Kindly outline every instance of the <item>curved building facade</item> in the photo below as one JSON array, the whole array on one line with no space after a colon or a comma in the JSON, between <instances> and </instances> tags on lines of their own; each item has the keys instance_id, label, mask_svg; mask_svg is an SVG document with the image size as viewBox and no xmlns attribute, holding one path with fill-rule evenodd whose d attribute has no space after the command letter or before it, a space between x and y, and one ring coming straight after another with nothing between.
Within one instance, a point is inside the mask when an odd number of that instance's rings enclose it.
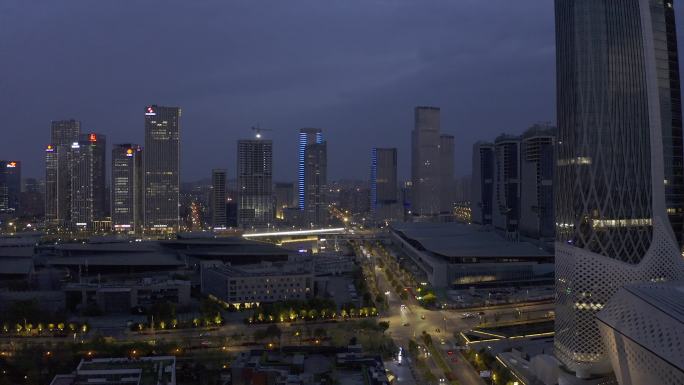
<instances>
[{"instance_id":1,"label":"curved building facade","mask_svg":"<svg viewBox=\"0 0 684 385\"><path fill-rule=\"evenodd\" d=\"M673 5L671 0L556 0L558 151L557 155L556 212L556 289L557 293L556 350L558 358L580 378L611 371L594 317L621 287L628 282L671 280L680 277L683 271L680 253L682 206L682 148L680 91Z\"/></svg>"}]
</instances>

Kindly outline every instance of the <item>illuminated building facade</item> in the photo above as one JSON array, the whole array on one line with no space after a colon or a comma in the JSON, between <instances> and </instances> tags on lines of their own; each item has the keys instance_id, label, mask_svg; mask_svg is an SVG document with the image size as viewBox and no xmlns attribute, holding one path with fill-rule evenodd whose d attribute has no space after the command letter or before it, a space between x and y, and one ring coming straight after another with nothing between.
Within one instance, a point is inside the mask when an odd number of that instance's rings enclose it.
<instances>
[{"instance_id":1,"label":"illuminated building facade","mask_svg":"<svg viewBox=\"0 0 684 385\"><path fill-rule=\"evenodd\" d=\"M304 212L303 215L307 225L319 226L324 225L327 221L327 202L325 194L325 190L327 186L327 144L323 138L322 130L318 128L301 128L299 134L298 195L298 201L300 210Z\"/></svg>"},{"instance_id":2,"label":"illuminated building facade","mask_svg":"<svg viewBox=\"0 0 684 385\"><path fill-rule=\"evenodd\" d=\"M77 231L94 229L94 222L104 219L106 196L105 198L106 154L106 137L100 134L90 133L81 136L79 141L72 143L68 157L71 183L70 228Z\"/></svg>"},{"instance_id":3,"label":"illuminated building facade","mask_svg":"<svg viewBox=\"0 0 684 385\"><path fill-rule=\"evenodd\" d=\"M112 154L111 205L112 227L114 231L128 233L139 233L143 226L143 148L136 144L126 143L113 145Z\"/></svg>"},{"instance_id":4,"label":"illuminated building facade","mask_svg":"<svg viewBox=\"0 0 684 385\"><path fill-rule=\"evenodd\" d=\"M21 161L0 161L0 213L18 214L20 209L21 179Z\"/></svg>"},{"instance_id":5,"label":"illuminated building facade","mask_svg":"<svg viewBox=\"0 0 684 385\"><path fill-rule=\"evenodd\" d=\"M46 173L46 192L45 196L46 226L53 229L58 229L67 227L70 221L71 187L70 167L68 161L68 157L71 145L79 140L81 132L81 121L71 120L51 121L51 143L45 147Z\"/></svg>"},{"instance_id":6,"label":"illuminated building facade","mask_svg":"<svg viewBox=\"0 0 684 385\"><path fill-rule=\"evenodd\" d=\"M577 377L584 378L612 371L606 348L601 339L595 315L611 301L616 292L627 283L676 280L682 277L683 267L678 239L681 232L679 216L680 198L668 186L679 183L682 172L682 151L679 73L674 17L672 1L628 0L555 0L557 55L558 153L555 195L556 229L556 312L555 354Z\"/></svg>"},{"instance_id":7,"label":"illuminated building facade","mask_svg":"<svg viewBox=\"0 0 684 385\"><path fill-rule=\"evenodd\" d=\"M213 169L212 172L211 208L212 224L213 228L227 228L226 191L226 169Z\"/></svg>"},{"instance_id":8,"label":"illuminated building facade","mask_svg":"<svg viewBox=\"0 0 684 385\"><path fill-rule=\"evenodd\" d=\"M272 156L273 152L272 140L254 139L238 140L237 163L238 201L238 225L244 228L259 228L270 227L274 222L272 184Z\"/></svg>"},{"instance_id":9,"label":"illuminated building facade","mask_svg":"<svg viewBox=\"0 0 684 385\"><path fill-rule=\"evenodd\" d=\"M145 116L144 197L144 226L146 231L161 232L173 232L178 231L179 225L180 151L180 125L181 109L177 107L168 107L153 105L145 107Z\"/></svg>"}]
</instances>

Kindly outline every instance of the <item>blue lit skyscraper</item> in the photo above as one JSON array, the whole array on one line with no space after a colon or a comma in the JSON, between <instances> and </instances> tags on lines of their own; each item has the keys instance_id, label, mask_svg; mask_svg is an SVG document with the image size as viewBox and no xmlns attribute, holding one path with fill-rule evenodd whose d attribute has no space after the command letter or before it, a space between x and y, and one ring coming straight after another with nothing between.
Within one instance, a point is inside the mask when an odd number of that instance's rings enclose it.
<instances>
[{"instance_id":1,"label":"blue lit skyscraper","mask_svg":"<svg viewBox=\"0 0 684 385\"><path fill-rule=\"evenodd\" d=\"M305 154L307 146L311 144L321 144L323 140L322 130L317 128L301 128L299 134L298 163L298 201L300 210L305 210L305 180L306 156Z\"/></svg>"},{"instance_id":2,"label":"blue lit skyscraper","mask_svg":"<svg viewBox=\"0 0 684 385\"><path fill-rule=\"evenodd\" d=\"M327 185L327 143L324 141L321 129L313 128L300 128L299 145L298 183L299 187L298 195L299 209L304 212L304 218L307 225L320 226L325 224L327 217L327 205L325 197L325 189Z\"/></svg>"}]
</instances>

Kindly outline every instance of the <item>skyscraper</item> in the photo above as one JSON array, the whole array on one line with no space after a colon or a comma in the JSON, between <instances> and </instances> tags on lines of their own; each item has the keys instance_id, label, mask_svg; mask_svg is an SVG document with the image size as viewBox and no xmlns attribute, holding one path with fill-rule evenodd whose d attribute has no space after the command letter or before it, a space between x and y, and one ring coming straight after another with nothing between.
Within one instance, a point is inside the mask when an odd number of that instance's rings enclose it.
<instances>
[{"instance_id":1,"label":"skyscraper","mask_svg":"<svg viewBox=\"0 0 684 385\"><path fill-rule=\"evenodd\" d=\"M556 19L558 132L557 184L555 189L556 231L556 292L557 296L555 345L557 357L579 377L608 372L610 367L594 316L625 283L670 280L682 277L682 264L679 245L681 194L677 195L668 186L682 182L682 150L679 75L674 17L671 1L622 0L555 0Z\"/></svg>"},{"instance_id":2,"label":"skyscraper","mask_svg":"<svg viewBox=\"0 0 684 385\"><path fill-rule=\"evenodd\" d=\"M0 161L0 213L9 213L18 215L20 210L21 178L21 161Z\"/></svg>"},{"instance_id":3,"label":"skyscraper","mask_svg":"<svg viewBox=\"0 0 684 385\"><path fill-rule=\"evenodd\" d=\"M211 224L214 229L227 227L226 195L226 169L213 169L212 174L211 207L211 213L212 219Z\"/></svg>"},{"instance_id":4,"label":"skyscraper","mask_svg":"<svg viewBox=\"0 0 684 385\"><path fill-rule=\"evenodd\" d=\"M273 224L274 219L273 210L272 177L272 157L273 153L272 140L257 139L238 140L237 163L238 193L238 225L244 228L252 227L259 228L268 227Z\"/></svg>"},{"instance_id":5,"label":"skyscraper","mask_svg":"<svg viewBox=\"0 0 684 385\"><path fill-rule=\"evenodd\" d=\"M45 196L46 200L45 204L46 212L46 225L51 228L61 228L69 226L71 210L70 206L71 202L71 184L70 167L68 161L68 155L71 149L72 143L78 142L81 131L81 125L80 121L72 120L51 121L51 142L46 148L46 192Z\"/></svg>"},{"instance_id":6,"label":"skyscraper","mask_svg":"<svg viewBox=\"0 0 684 385\"><path fill-rule=\"evenodd\" d=\"M412 133L411 151L412 197L412 211L415 216L434 216L440 212L441 204L440 192L441 182L440 183L441 173L439 165L440 161L440 109L435 107L416 107L414 111L415 115L415 124Z\"/></svg>"},{"instance_id":7,"label":"skyscraper","mask_svg":"<svg viewBox=\"0 0 684 385\"><path fill-rule=\"evenodd\" d=\"M326 193L327 183L327 142L323 141L306 145L305 150L304 185L305 189L304 202L304 217L306 225L318 227L327 224L328 210Z\"/></svg>"},{"instance_id":8,"label":"skyscraper","mask_svg":"<svg viewBox=\"0 0 684 385\"><path fill-rule=\"evenodd\" d=\"M483 225L492 225L493 207L494 166L494 147L493 143L485 142L477 142L473 147L473 153L472 168L473 166L471 189L471 203L472 219L473 223Z\"/></svg>"},{"instance_id":9,"label":"skyscraper","mask_svg":"<svg viewBox=\"0 0 684 385\"><path fill-rule=\"evenodd\" d=\"M512 239L517 239L518 235L520 214L520 185L521 181L520 166L520 137L516 136L501 135L495 139L494 148L494 175L493 224L495 229L503 233L505 237Z\"/></svg>"},{"instance_id":10,"label":"skyscraper","mask_svg":"<svg viewBox=\"0 0 684 385\"><path fill-rule=\"evenodd\" d=\"M91 133L82 136L79 141L72 143L68 158L70 176L71 180L70 227L75 230L93 230L93 221L103 219L105 210L104 206L105 202L106 148L106 137L99 134Z\"/></svg>"},{"instance_id":11,"label":"skyscraper","mask_svg":"<svg viewBox=\"0 0 684 385\"><path fill-rule=\"evenodd\" d=\"M180 123L181 109L177 107L168 107L153 105L145 107L145 129L144 182L145 188L144 195L144 225L146 230L158 232L171 232L178 231L179 227L180 147Z\"/></svg>"},{"instance_id":12,"label":"skyscraper","mask_svg":"<svg viewBox=\"0 0 684 385\"><path fill-rule=\"evenodd\" d=\"M555 163L555 154L556 130L554 126L537 124L528 129L521 137L521 182L520 205L520 217L519 230L521 235L529 238L550 240L554 237L555 217L553 203L553 183Z\"/></svg>"},{"instance_id":13,"label":"skyscraper","mask_svg":"<svg viewBox=\"0 0 684 385\"><path fill-rule=\"evenodd\" d=\"M301 128L299 134L298 192L298 200L299 206L307 225L323 225L327 218L327 204L325 194L325 188L327 184L327 145L323 138L322 130L317 128Z\"/></svg>"},{"instance_id":14,"label":"skyscraper","mask_svg":"<svg viewBox=\"0 0 684 385\"><path fill-rule=\"evenodd\" d=\"M375 221L380 221L398 219L402 217L402 208L398 201L399 197L397 173L397 148L373 148L371 155L371 181L370 196L371 212Z\"/></svg>"},{"instance_id":15,"label":"skyscraper","mask_svg":"<svg viewBox=\"0 0 684 385\"><path fill-rule=\"evenodd\" d=\"M453 210L455 194L455 180L454 169L455 165L454 142L454 135L440 135L439 158L440 180L440 214L452 214Z\"/></svg>"},{"instance_id":16,"label":"skyscraper","mask_svg":"<svg viewBox=\"0 0 684 385\"><path fill-rule=\"evenodd\" d=\"M73 119L69 120L52 121L51 126L51 144L54 146L69 146L78 140L81 133L81 122Z\"/></svg>"},{"instance_id":17,"label":"skyscraper","mask_svg":"<svg viewBox=\"0 0 684 385\"><path fill-rule=\"evenodd\" d=\"M143 226L143 154L142 147L136 144L126 143L114 145L112 151L111 207L112 227L115 231L129 233L140 233Z\"/></svg>"}]
</instances>

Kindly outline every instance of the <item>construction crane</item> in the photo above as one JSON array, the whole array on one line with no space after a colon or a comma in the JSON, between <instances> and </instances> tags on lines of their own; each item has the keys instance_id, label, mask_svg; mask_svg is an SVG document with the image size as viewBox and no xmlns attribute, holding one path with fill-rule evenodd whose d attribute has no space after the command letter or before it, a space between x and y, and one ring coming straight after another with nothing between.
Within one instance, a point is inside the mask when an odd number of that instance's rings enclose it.
<instances>
[{"instance_id":1,"label":"construction crane","mask_svg":"<svg viewBox=\"0 0 684 385\"><path fill-rule=\"evenodd\" d=\"M257 123L257 126L252 126L251 128L255 133L256 138L259 139L261 138L261 132L264 131L272 131L271 129L261 128Z\"/></svg>"}]
</instances>

